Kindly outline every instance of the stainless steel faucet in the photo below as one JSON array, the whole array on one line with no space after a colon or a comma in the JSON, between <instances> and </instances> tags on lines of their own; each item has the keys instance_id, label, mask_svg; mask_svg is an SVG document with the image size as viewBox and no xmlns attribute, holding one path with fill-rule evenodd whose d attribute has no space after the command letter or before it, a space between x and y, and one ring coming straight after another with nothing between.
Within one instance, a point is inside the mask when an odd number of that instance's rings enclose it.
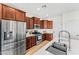
<instances>
[{"instance_id":1,"label":"stainless steel faucet","mask_svg":"<svg viewBox=\"0 0 79 59\"><path fill-rule=\"evenodd\" d=\"M71 50L71 44L70 33L69 32L65 30L61 30L59 33L59 41L58 39L59 44L61 39L60 38L61 35L60 34L63 32L67 33L69 38L68 37L69 41L69 50Z\"/></svg>"}]
</instances>

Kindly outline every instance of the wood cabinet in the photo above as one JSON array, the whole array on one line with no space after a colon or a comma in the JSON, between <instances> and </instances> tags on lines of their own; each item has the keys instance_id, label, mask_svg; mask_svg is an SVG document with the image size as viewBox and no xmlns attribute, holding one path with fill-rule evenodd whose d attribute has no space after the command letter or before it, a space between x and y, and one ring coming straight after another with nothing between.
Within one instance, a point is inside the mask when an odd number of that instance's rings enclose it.
<instances>
[{"instance_id":1,"label":"wood cabinet","mask_svg":"<svg viewBox=\"0 0 79 59\"><path fill-rule=\"evenodd\" d=\"M53 38L53 34L49 33L45 33L41 36L43 36L43 41L46 40L51 41Z\"/></svg>"},{"instance_id":2,"label":"wood cabinet","mask_svg":"<svg viewBox=\"0 0 79 59\"><path fill-rule=\"evenodd\" d=\"M53 21L48 21L47 23L47 27L48 29L52 29L53 27Z\"/></svg>"},{"instance_id":3,"label":"wood cabinet","mask_svg":"<svg viewBox=\"0 0 79 59\"><path fill-rule=\"evenodd\" d=\"M9 19L7 18L8 14L7 16L8 12L7 13L8 9L7 6L3 5L2 6L2 19Z\"/></svg>"},{"instance_id":4,"label":"wood cabinet","mask_svg":"<svg viewBox=\"0 0 79 59\"><path fill-rule=\"evenodd\" d=\"M26 22L26 28L29 29L29 25L30 27L29 22L30 18L29 20L30 17L27 17L25 18Z\"/></svg>"},{"instance_id":5,"label":"wood cabinet","mask_svg":"<svg viewBox=\"0 0 79 59\"><path fill-rule=\"evenodd\" d=\"M15 20L15 9L3 4L0 4L0 19L5 19L8 20L6 19L11 20Z\"/></svg>"},{"instance_id":6,"label":"wood cabinet","mask_svg":"<svg viewBox=\"0 0 79 59\"><path fill-rule=\"evenodd\" d=\"M17 21L25 21L25 12L21 11L16 9L15 12L15 16Z\"/></svg>"},{"instance_id":7,"label":"wood cabinet","mask_svg":"<svg viewBox=\"0 0 79 59\"><path fill-rule=\"evenodd\" d=\"M40 23L40 28L43 29L52 29L53 27L53 21L43 20L41 20Z\"/></svg>"},{"instance_id":8,"label":"wood cabinet","mask_svg":"<svg viewBox=\"0 0 79 59\"><path fill-rule=\"evenodd\" d=\"M40 28L43 29L47 29L48 25L47 27L48 23L47 25L47 20L41 20L40 23Z\"/></svg>"},{"instance_id":9,"label":"wood cabinet","mask_svg":"<svg viewBox=\"0 0 79 59\"><path fill-rule=\"evenodd\" d=\"M26 49L28 49L36 45L36 37L34 36L29 36L31 37L27 37L26 40Z\"/></svg>"},{"instance_id":10,"label":"wood cabinet","mask_svg":"<svg viewBox=\"0 0 79 59\"><path fill-rule=\"evenodd\" d=\"M25 21L25 12L15 8L2 4L0 4L0 19L9 20L14 20Z\"/></svg>"},{"instance_id":11,"label":"wood cabinet","mask_svg":"<svg viewBox=\"0 0 79 59\"><path fill-rule=\"evenodd\" d=\"M44 34L42 34L42 41L46 40L46 35Z\"/></svg>"},{"instance_id":12,"label":"wood cabinet","mask_svg":"<svg viewBox=\"0 0 79 59\"><path fill-rule=\"evenodd\" d=\"M27 27L25 28L29 29L33 29L33 19L29 18L31 17L26 17L26 25Z\"/></svg>"},{"instance_id":13,"label":"wood cabinet","mask_svg":"<svg viewBox=\"0 0 79 59\"><path fill-rule=\"evenodd\" d=\"M32 17L34 25L35 24L40 25L40 18L34 17Z\"/></svg>"},{"instance_id":14,"label":"wood cabinet","mask_svg":"<svg viewBox=\"0 0 79 59\"><path fill-rule=\"evenodd\" d=\"M13 8L7 7L7 12L8 10L7 16L8 14L7 18L11 20L15 20L15 9Z\"/></svg>"},{"instance_id":15,"label":"wood cabinet","mask_svg":"<svg viewBox=\"0 0 79 59\"><path fill-rule=\"evenodd\" d=\"M33 29L33 24L34 26L32 18L30 18L29 23L29 29Z\"/></svg>"}]
</instances>

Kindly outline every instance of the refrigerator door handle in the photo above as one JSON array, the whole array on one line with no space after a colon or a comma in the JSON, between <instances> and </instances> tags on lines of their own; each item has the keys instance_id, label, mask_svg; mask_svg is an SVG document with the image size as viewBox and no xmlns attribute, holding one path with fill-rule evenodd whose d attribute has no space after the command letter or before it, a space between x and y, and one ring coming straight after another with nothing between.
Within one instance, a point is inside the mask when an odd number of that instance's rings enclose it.
<instances>
[{"instance_id":1,"label":"refrigerator door handle","mask_svg":"<svg viewBox=\"0 0 79 59\"><path fill-rule=\"evenodd\" d=\"M24 33L23 38L26 39L26 34L25 35Z\"/></svg>"},{"instance_id":2,"label":"refrigerator door handle","mask_svg":"<svg viewBox=\"0 0 79 59\"><path fill-rule=\"evenodd\" d=\"M10 31L9 34L9 39L12 39L13 35L11 34L14 32Z\"/></svg>"},{"instance_id":3,"label":"refrigerator door handle","mask_svg":"<svg viewBox=\"0 0 79 59\"><path fill-rule=\"evenodd\" d=\"M4 40L8 40L7 37L7 32L4 32Z\"/></svg>"}]
</instances>

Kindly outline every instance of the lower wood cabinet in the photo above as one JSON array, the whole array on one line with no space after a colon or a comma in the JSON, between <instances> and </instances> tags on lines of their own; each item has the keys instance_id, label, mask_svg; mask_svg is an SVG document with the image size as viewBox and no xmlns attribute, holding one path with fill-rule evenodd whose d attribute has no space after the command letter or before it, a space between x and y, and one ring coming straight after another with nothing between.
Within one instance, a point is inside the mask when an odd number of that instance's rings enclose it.
<instances>
[{"instance_id":1,"label":"lower wood cabinet","mask_svg":"<svg viewBox=\"0 0 79 59\"><path fill-rule=\"evenodd\" d=\"M26 40L26 50L36 45L36 37L34 36L29 36L31 37L27 37Z\"/></svg>"},{"instance_id":2,"label":"lower wood cabinet","mask_svg":"<svg viewBox=\"0 0 79 59\"><path fill-rule=\"evenodd\" d=\"M42 34L42 41L46 40L46 34Z\"/></svg>"},{"instance_id":3,"label":"lower wood cabinet","mask_svg":"<svg viewBox=\"0 0 79 59\"><path fill-rule=\"evenodd\" d=\"M49 33L45 33L42 35L43 41L46 40L50 41L53 40L53 34Z\"/></svg>"}]
</instances>

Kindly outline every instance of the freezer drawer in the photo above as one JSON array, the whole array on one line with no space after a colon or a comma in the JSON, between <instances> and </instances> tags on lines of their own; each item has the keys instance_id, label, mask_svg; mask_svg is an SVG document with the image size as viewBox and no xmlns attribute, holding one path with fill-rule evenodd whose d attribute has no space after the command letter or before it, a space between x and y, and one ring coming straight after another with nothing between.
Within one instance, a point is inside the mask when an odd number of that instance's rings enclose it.
<instances>
[{"instance_id":1,"label":"freezer drawer","mask_svg":"<svg viewBox=\"0 0 79 59\"><path fill-rule=\"evenodd\" d=\"M17 55L17 49L10 49L2 51L2 55Z\"/></svg>"},{"instance_id":2,"label":"freezer drawer","mask_svg":"<svg viewBox=\"0 0 79 59\"><path fill-rule=\"evenodd\" d=\"M18 55L24 55L26 53L26 49L25 46L20 46L22 47L18 47Z\"/></svg>"},{"instance_id":3,"label":"freezer drawer","mask_svg":"<svg viewBox=\"0 0 79 59\"><path fill-rule=\"evenodd\" d=\"M17 48L18 47L18 43L17 42L13 42L5 45L2 45L2 50L6 50L12 48Z\"/></svg>"}]
</instances>

